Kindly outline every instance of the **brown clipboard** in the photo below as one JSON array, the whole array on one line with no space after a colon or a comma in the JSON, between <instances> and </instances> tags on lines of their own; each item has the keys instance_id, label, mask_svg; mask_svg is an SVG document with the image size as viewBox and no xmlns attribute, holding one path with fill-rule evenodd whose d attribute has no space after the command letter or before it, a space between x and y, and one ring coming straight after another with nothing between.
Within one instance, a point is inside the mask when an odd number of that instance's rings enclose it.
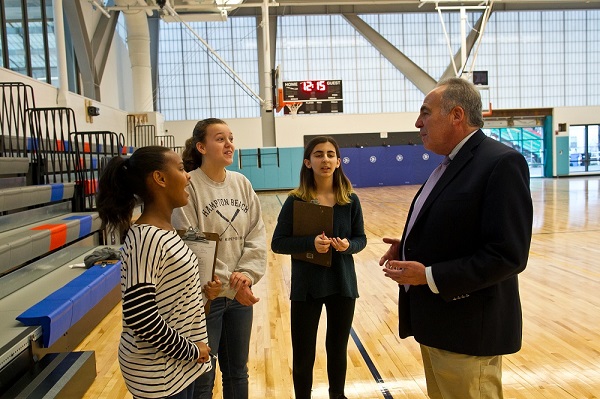
<instances>
[{"instance_id":1,"label":"brown clipboard","mask_svg":"<svg viewBox=\"0 0 600 399\"><path fill-rule=\"evenodd\" d=\"M216 263L219 240L219 236L217 233L203 232L191 228L184 232L178 231L184 241L195 254L198 259L200 280L201 287L213 280L215 272ZM203 289L203 298L205 306L205 312L207 316L210 311L210 300L208 300Z\"/></svg>"},{"instance_id":2,"label":"brown clipboard","mask_svg":"<svg viewBox=\"0 0 600 399\"><path fill-rule=\"evenodd\" d=\"M325 233L330 238L333 234L333 207L307 202L296 200L293 204L293 236L309 236L316 237L317 235ZM331 267L332 257L332 247L325 253L320 253L315 250L301 253L292 254L291 258L327 267Z\"/></svg>"}]
</instances>

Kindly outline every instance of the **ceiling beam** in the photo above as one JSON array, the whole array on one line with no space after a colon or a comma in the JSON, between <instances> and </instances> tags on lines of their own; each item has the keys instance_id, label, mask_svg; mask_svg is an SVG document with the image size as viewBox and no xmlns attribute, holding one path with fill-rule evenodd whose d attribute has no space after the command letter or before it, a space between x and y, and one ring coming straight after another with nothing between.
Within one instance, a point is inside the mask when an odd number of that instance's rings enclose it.
<instances>
[{"instance_id":1,"label":"ceiling beam","mask_svg":"<svg viewBox=\"0 0 600 399\"><path fill-rule=\"evenodd\" d=\"M399 50L374 29L355 14L344 14L343 17L374 47L398 70L422 92L427 93L434 88L437 82L428 74L408 57Z\"/></svg>"},{"instance_id":2,"label":"ceiling beam","mask_svg":"<svg viewBox=\"0 0 600 399\"><path fill-rule=\"evenodd\" d=\"M302 0L282 0L270 3L270 14L284 16L297 15L357 14L402 13L413 13L436 12L435 4L431 2L424 2L420 0L356 0L352 1L344 0ZM494 0L494 11L523 11L600 9L600 0ZM256 15L260 14L260 8L261 0L248 0L229 13L229 17ZM447 3L440 0L440 5Z\"/></svg>"}]
</instances>

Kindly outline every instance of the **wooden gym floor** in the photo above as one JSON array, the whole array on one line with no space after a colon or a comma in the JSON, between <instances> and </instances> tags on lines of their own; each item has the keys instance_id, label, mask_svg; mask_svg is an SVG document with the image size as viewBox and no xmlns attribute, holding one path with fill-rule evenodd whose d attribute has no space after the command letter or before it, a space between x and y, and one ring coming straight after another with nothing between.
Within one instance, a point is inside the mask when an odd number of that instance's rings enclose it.
<instances>
[{"instance_id":1,"label":"wooden gym floor","mask_svg":"<svg viewBox=\"0 0 600 399\"><path fill-rule=\"evenodd\" d=\"M600 176L556 179L531 179L531 187L535 213L529 264L519 278L524 316L524 343L521 352L504 357L504 399L569 398L600 398L600 202ZM358 276L360 297L357 303L349 349L346 395L351 399L366 398L426 398L426 388L418 346L412 338L400 340L397 335L396 284L384 277L377 262L387 248L381 237L400 237L409 206L418 186L389 187L356 189L363 207L368 246L355 257ZM293 398L291 371L290 315L289 311L290 265L289 256L277 255L269 251L267 274L254 288L260 302L256 305L250 352L250 397L255 399L272 398ZM77 349L96 351L97 377L84 398L131 398L124 385L117 362L117 350L121 325L120 304L97 327ZM319 332L318 353L314 370L313 399L327 398L326 358L324 354L324 317ZM259 193L269 244L285 192ZM214 397L222 397L218 381Z\"/></svg>"}]
</instances>

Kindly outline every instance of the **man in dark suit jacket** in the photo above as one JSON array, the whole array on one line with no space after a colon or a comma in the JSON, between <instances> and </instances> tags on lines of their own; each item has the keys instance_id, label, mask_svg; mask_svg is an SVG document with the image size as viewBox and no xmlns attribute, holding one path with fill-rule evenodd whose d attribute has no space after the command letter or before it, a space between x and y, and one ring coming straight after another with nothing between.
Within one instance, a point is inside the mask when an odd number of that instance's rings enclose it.
<instances>
[{"instance_id":1,"label":"man in dark suit jacket","mask_svg":"<svg viewBox=\"0 0 600 399\"><path fill-rule=\"evenodd\" d=\"M421 346L429 397L442 399L502 398L501 366L502 355L516 352L521 348L522 332L522 318L517 276L526 266L531 238L533 214L529 185L528 165L520 153L485 135L480 129L483 125L480 94L471 83L458 77L440 82L425 98L416 124L426 149L450 157L450 162L427 196L419 210L415 208L415 202L422 193L423 188L418 192L409 212L408 221L401 240L384 238L391 246L380 260L385 275L399 284L400 337L414 336Z\"/></svg>"}]
</instances>

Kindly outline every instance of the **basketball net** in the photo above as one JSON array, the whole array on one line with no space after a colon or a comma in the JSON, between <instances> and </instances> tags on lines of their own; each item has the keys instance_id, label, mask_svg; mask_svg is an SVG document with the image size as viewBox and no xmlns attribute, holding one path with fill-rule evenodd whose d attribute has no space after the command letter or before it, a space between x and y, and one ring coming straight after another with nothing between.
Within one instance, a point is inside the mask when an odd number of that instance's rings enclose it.
<instances>
[{"instance_id":1,"label":"basketball net","mask_svg":"<svg viewBox=\"0 0 600 399\"><path fill-rule=\"evenodd\" d=\"M290 111L291 116L292 114L292 118L295 118L299 109L302 105L304 103L300 102L291 102L289 103L285 103L285 104L288 108Z\"/></svg>"}]
</instances>

